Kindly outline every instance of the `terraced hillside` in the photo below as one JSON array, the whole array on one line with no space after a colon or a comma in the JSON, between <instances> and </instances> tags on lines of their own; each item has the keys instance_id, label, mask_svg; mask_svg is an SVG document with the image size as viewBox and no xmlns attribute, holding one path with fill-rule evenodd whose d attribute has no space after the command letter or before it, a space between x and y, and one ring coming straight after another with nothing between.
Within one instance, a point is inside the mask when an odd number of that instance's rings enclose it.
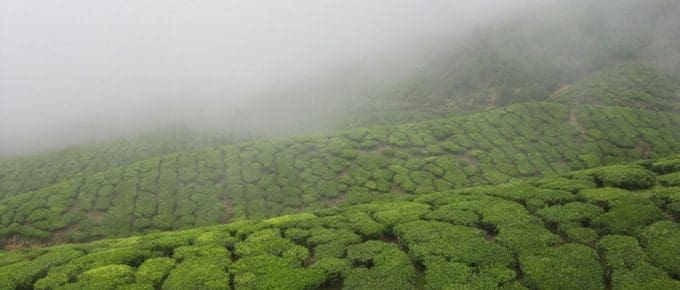
<instances>
[{"instance_id":1,"label":"terraced hillside","mask_svg":"<svg viewBox=\"0 0 680 290\"><path fill-rule=\"evenodd\" d=\"M545 178L533 178L526 181L425 194L393 196L389 200L286 216L257 221L250 220L223 225L86 243L0 253L0 288L5 289L231 289L336 289L340 287L351 289L495 289L678 289L680 282L680 154L663 159L588 169Z\"/></svg>"},{"instance_id":2,"label":"terraced hillside","mask_svg":"<svg viewBox=\"0 0 680 290\"><path fill-rule=\"evenodd\" d=\"M183 128L156 131L134 137L96 145L77 147L60 151L7 160L0 160L0 198L43 188L79 176L91 175L153 157L210 146L216 146L256 138L257 134L248 135L241 132L239 137L213 131L201 132ZM565 86L553 93L549 100L557 103L584 104L610 106L614 105L651 110L678 112L680 100L680 87L676 78L651 67L635 63L610 66L600 71L587 76L574 84ZM343 128L354 128L381 125L392 126L408 122L416 122L444 117L455 114L461 114L472 107L452 107L427 99L431 92L423 87L426 83L416 82L404 87L368 98L362 96L343 103L329 103L316 109L324 111L324 107L346 107L329 128L322 126L325 130ZM287 100L292 103L319 101L302 98ZM516 103L522 98L511 98L504 103ZM276 104L275 106L279 111L284 104ZM393 94L401 96L406 99L394 98ZM494 95L491 93L480 91L479 93ZM495 104L486 106L495 108ZM327 112L332 115L339 112Z\"/></svg>"},{"instance_id":3,"label":"terraced hillside","mask_svg":"<svg viewBox=\"0 0 680 290\"><path fill-rule=\"evenodd\" d=\"M578 103L594 105L616 105L651 110L676 111L680 110L680 81L671 75L665 74L653 68L639 64L622 64L609 67L593 74L574 84L557 91L551 99L559 102Z\"/></svg>"},{"instance_id":4,"label":"terraced hillside","mask_svg":"<svg viewBox=\"0 0 680 290\"><path fill-rule=\"evenodd\" d=\"M263 132L243 132L234 128L229 129L229 134L216 129L197 130L180 126L163 129L158 129L134 136L86 146L77 146L66 149L23 157L5 158L0 154L0 198L49 186L79 176L89 175L126 166L132 163L177 152L200 149L204 147L217 146L272 136L284 136L305 134L292 129L285 133ZM357 105L344 108L345 112L330 124L322 124L317 127L311 126L300 131L335 131L367 126L392 125L441 118L451 115L452 111L445 108L436 108L394 101L385 97L378 100L353 100ZM290 102L313 102L316 100L296 99ZM327 107L339 104L325 104ZM243 119L242 123L249 123ZM281 110L280 105L276 110Z\"/></svg>"},{"instance_id":5,"label":"terraced hillside","mask_svg":"<svg viewBox=\"0 0 680 290\"><path fill-rule=\"evenodd\" d=\"M137 162L128 166L73 179L34 191L22 193L0 200L0 235L8 248L22 243L80 241L164 230L189 228L245 219L257 219L347 204L358 204L393 196L441 191L475 185L504 183L519 178L561 173L576 169L666 155L680 152L680 116L671 114L614 107L581 106L575 107L550 103L515 105L487 112L397 126L350 130L340 134L325 136L256 141L173 154Z\"/></svg>"},{"instance_id":6,"label":"terraced hillside","mask_svg":"<svg viewBox=\"0 0 680 290\"><path fill-rule=\"evenodd\" d=\"M225 134L203 134L186 129L176 128L165 130L159 130L152 133L112 141L94 145L76 147L65 150L5 160L0 160L0 198L15 195L19 193L35 190L61 182L75 177L88 175L128 165L135 162L157 156L162 156L170 153L227 143L236 138Z\"/></svg>"}]
</instances>

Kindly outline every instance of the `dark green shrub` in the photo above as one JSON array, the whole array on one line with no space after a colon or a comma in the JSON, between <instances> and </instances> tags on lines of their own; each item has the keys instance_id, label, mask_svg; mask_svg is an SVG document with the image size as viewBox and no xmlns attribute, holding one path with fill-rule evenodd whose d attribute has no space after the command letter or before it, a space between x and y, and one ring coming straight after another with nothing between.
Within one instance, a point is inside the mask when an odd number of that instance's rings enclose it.
<instances>
[{"instance_id":1,"label":"dark green shrub","mask_svg":"<svg viewBox=\"0 0 680 290\"><path fill-rule=\"evenodd\" d=\"M650 260L639 245L637 240L628 236L613 235L603 237L598 243L598 247L603 253L606 259L610 274L612 286L618 289L672 289L680 286L680 282L672 280L665 272L649 264Z\"/></svg>"},{"instance_id":2,"label":"dark green shrub","mask_svg":"<svg viewBox=\"0 0 680 290\"><path fill-rule=\"evenodd\" d=\"M585 170L567 175L579 179L585 179L592 178L592 180L600 185L605 186L627 189L645 189L654 186L656 182L655 175L651 172L637 165L612 165L614 166L609 166Z\"/></svg>"},{"instance_id":3,"label":"dark green shrub","mask_svg":"<svg viewBox=\"0 0 680 290\"><path fill-rule=\"evenodd\" d=\"M670 221L660 221L649 226L640 232L640 240L644 250L654 261L654 263L672 275L676 276L680 275L680 225Z\"/></svg>"},{"instance_id":4,"label":"dark green shrub","mask_svg":"<svg viewBox=\"0 0 680 290\"><path fill-rule=\"evenodd\" d=\"M538 182L536 182L537 187L569 191L569 192L576 193L584 189L595 188L596 184L593 182L586 180L570 179L562 177L555 177L549 178L542 179Z\"/></svg>"},{"instance_id":5,"label":"dark green shrub","mask_svg":"<svg viewBox=\"0 0 680 290\"><path fill-rule=\"evenodd\" d=\"M655 178L654 174L640 167L634 166L613 166L605 169L601 169L599 176L601 178L603 185L628 189L644 189L649 188L655 185Z\"/></svg>"},{"instance_id":6,"label":"dark green shrub","mask_svg":"<svg viewBox=\"0 0 680 290\"><path fill-rule=\"evenodd\" d=\"M665 174L680 171L680 155L676 155L668 158L659 159L652 163L652 169L656 172L660 174Z\"/></svg>"},{"instance_id":7,"label":"dark green shrub","mask_svg":"<svg viewBox=\"0 0 680 290\"><path fill-rule=\"evenodd\" d=\"M680 186L680 171L672 173L671 173L660 176L657 179L661 185L665 186Z\"/></svg>"},{"instance_id":8,"label":"dark green shrub","mask_svg":"<svg viewBox=\"0 0 680 290\"><path fill-rule=\"evenodd\" d=\"M650 199L656 203L659 207L664 209L670 212L676 216L680 215L680 187L671 187L667 188L655 188Z\"/></svg>"},{"instance_id":9,"label":"dark green shrub","mask_svg":"<svg viewBox=\"0 0 680 290\"><path fill-rule=\"evenodd\" d=\"M611 284L613 289L628 289L632 290L639 289L680 289L680 282L671 278L663 271L649 264L643 264L643 265L630 269L616 269L610 274Z\"/></svg>"}]
</instances>

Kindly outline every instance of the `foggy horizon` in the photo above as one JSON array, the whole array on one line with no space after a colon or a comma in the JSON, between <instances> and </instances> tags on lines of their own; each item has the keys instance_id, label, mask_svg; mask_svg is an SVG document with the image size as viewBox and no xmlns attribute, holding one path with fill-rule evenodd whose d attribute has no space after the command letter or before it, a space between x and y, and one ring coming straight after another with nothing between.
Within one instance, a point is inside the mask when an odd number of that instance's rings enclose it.
<instances>
[{"instance_id":1,"label":"foggy horizon","mask_svg":"<svg viewBox=\"0 0 680 290\"><path fill-rule=\"evenodd\" d=\"M424 61L433 39L451 39L476 26L490 24L492 19L511 10L524 9L530 1L436 1L418 2L404 1L337 2L331 1L280 2L263 4L236 2L162 2L145 1L123 4L76 1L66 3L47 1L42 2L8 1L0 5L0 114L0 156L53 149L131 135L155 128L201 119L211 122L207 117L227 114L232 110L239 110L246 114L257 104L276 96L277 91L306 86L328 75L336 77L338 71L346 83L352 84L362 79L373 78L396 79ZM277 120L260 120L267 124ZM220 128L229 124L216 124Z\"/></svg>"}]
</instances>

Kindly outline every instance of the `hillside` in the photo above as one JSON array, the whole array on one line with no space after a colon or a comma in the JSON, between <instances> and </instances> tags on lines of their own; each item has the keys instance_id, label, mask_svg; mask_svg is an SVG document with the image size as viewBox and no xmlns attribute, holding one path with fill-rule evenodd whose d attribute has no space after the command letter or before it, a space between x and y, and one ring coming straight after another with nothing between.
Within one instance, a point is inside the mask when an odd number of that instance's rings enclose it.
<instances>
[{"instance_id":1,"label":"hillside","mask_svg":"<svg viewBox=\"0 0 680 290\"><path fill-rule=\"evenodd\" d=\"M159 130L141 135L85 146L79 146L57 151L4 160L0 159L0 198L38 189L80 176L88 175L128 165L138 161L175 152L183 151L226 143L237 139L236 137L212 132L208 133L202 133L182 128Z\"/></svg>"},{"instance_id":2,"label":"hillside","mask_svg":"<svg viewBox=\"0 0 680 290\"><path fill-rule=\"evenodd\" d=\"M395 126L356 129L333 135L255 141L177 153L136 162L128 166L76 178L37 190L17 194L0 200L0 234L6 246L13 247L26 243L81 241L162 230L183 229L245 219L257 219L347 204L362 203L395 195L432 192L477 185L503 183L521 178L561 173L576 169L680 153L680 120L677 115L615 107L571 106L549 103L515 105L480 113Z\"/></svg>"},{"instance_id":3,"label":"hillside","mask_svg":"<svg viewBox=\"0 0 680 290\"><path fill-rule=\"evenodd\" d=\"M384 289L500 288L505 289L673 289L680 287L680 227L677 222L680 212L680 154L668 158L582 170L546 178L534 178L520 182L390 198L385 201L284 216L265 220L248 220L219 226L44 248L0 253L0 288L5 289L204 289L309 289L315 288Z\"/></svg>"},{"instance_id":4,"label":"hillside","mask_svg":"<svg viewBox=\"0 0 680 290\"><path fill-rule=\"evenodd\" d=\"M170 129L152 131L132 137L86 146L78 146L63 150L4 160L0 159L0 198L49 186L79 176L90 175L120 167L124 167L132 163L173 153L261 138L265 135L239 133L238 138L234 133L228 134L215 130L202 131L179 127ZM639 64L620 64L610 66L602 70L586 76L581 80L556 90L546 100L566 104L583 104L609 106L619 106L650 110L678 112L680 100L680 88L678 79L651 67ZM337 116L334 122L309 131L314 132L328 130L332 131L381 125L392 126L409 122L414 122L472 113L464 111L473 107L460 108L424 105L419 98L399 101L393 97L381 96L377 95L370 99L359 99L349 102L355 105L345 107L341 117ZM406 95L418 94L418 87L424 83L416 83L417 87L411 87L395 91L397 95ZM522 102L520 97L504 101L510 103ZM289 132L270 135L304 135ZM494 109L500 104L487 106Z\"/></svg>"},{"instance_id":5,"label":"hillside","mask_svg":"<svg viewBox=\"0 0 680 290\"><path fill-rule=\"evenodd\" d=\"M551 98L557 102L578 103L596 105L612 105L660 111L671 111L678 112L680 108L680 80L670 75L662 73L655 69L647 66L636 64L621 64L606 68L556 92Z\"/></svg>"},{"instance_id":6,"label":"hillside","mask_svg":"<svg viewBox=\"0 0 680 290\"><path fill-rule=\"evenodd\" d=\"M14 2L0 7L0 43L0 94L0 290L317 289L503 289L507 290L680 289L680 0L474 1L379 1L358 7L350 2L309 0L292 5L231 1L118 4L109 2L68 4Z\"/></svg>"},{"instance_id":7,"label":"hillside","mask_svg":"<svg viewBox=\"0 0 680 290\"><path fill-rule=\"evenodd\" d=\"M416 100L424 104L468 108L489 108L525 101L545 101L554 93L571 84L586 80L587 86L594 85L588 80L601 71L614 71L623 64L634 63L643 66L642 73L631 70L615 72L617 78L629 73L655 82L641 85L658 93L669 86L660 82L659 75L669 74L676 78L680 77L680 24L677 20L680 4L676 1L654 0L647 1L627 0L604 0L600 1L583 1L553 2L504 20L494 25L479 27L461 41L451 40L435 41L435 45L441 48L428 66L409 80L405 81L411 89L400 95L403 99ZM635 91L626 80L629 76L614 81L619 87L613 90L626 100L647 95ZM596 104L620 105L621 101L606 96L605 102ZM678 101L677 81L671 84L674 88L675 105ZM623 91L625 87L633 92ZM633 99L637 103L643 99Z\"/></svg>"}]
</instances>

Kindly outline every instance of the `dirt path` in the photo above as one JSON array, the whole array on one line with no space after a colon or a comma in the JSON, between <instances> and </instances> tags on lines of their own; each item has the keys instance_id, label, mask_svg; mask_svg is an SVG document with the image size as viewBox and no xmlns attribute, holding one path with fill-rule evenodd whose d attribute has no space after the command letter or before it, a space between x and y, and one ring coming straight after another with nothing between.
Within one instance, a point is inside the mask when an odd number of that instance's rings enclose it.
<instances>
[{"instance_id":1,"label":"dirt path","mask_svg":"<svg viewBox=\"0 0 680 290\"><path fill-rule=\"evenodd\" d=\"M579 121L578 118L577 113L577 109L579 102L575 100L575 101L571 102L570 105L569 120L569 124L573 126L579 131L579 135L576 140L576 145L581 145L587 138L586 130Z\"/></svg>"}]
</instances>

